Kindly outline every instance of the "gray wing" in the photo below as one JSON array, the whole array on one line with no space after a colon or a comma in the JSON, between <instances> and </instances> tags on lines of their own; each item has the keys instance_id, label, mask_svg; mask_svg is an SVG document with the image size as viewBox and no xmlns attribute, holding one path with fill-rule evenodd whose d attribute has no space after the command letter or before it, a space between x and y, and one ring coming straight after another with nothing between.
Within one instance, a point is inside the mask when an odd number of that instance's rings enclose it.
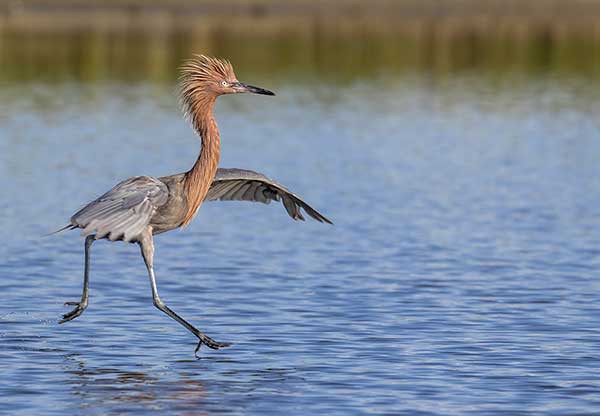
<instances>
[{"instance_id":1,"label":"gray wing","mask_svg":"<svg viewBox=\"0 0 600 416\"><path fill-rule=\"evenodd\" d=\"M305 220L300 210L302 209L311 217L320 222L332 223L331 221L311 207L299 197L291 192L281 185L261 174L253 171L240 169L229 169L219 168L205 198L206 201L221 200L252 201L267 204L274 200L279 201L281 200L289 216L296 220Z\"/></svg>"},{"instance_id":2,"label":"gray wing","mask_svg":"<svg viewBox=\"0 0 600 416\"><path fill-rule=\"evenodd\" d=\"M135 241L146 228L157 208L167 202L169 192L167 186L162 182L155 178L147 176L139 176L122 181L105 194L85 206L71 217L71 228L83 228L82 235L95 233L96 239L107 238L113 240Z\"/></svg>"}]
</instances>

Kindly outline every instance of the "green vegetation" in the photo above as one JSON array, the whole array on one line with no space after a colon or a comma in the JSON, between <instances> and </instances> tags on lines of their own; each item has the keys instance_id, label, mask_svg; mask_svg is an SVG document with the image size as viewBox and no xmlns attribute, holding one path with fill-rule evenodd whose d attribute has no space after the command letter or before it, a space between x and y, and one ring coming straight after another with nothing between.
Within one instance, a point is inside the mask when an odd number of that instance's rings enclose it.
<instances>
[{"instance_id":1,"label":"green vegetation","mask_svg":"<svg viewBox=\"0 0 600 416\"><path fill-rule=\"evenodd\" d=\"M225 2L210 0L115 0L101 1L79 0L16 1L0 3L0 80L75 78L85 80L110 79L151 79L157 81L172 82L182 61L193 53L206 53L230 57L241 70L269 76L292 73L302 78L327 77L335 81L380 75L390 72L417 72L441 75L451 72L476 70L491 73L524 72L538 74L573 74L595 78L600 72L600 2L579 0L562 1L556 0L374 0L367 2L356 0L285 0L232 0Z\"/></svg>"}]
</instances>

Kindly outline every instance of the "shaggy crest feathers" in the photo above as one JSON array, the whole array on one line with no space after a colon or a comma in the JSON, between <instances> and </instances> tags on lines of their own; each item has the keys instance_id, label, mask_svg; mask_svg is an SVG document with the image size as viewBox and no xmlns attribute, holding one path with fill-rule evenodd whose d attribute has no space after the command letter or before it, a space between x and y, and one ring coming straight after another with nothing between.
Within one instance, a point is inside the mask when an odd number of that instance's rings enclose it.
<instances>
[{"instance_id":1,"label":"shaggy crest feathers","mask_svg":"<svg viewBox=\"0 0 600 416\"><path fill-rule=\"evenodd\" d=\"M206 105L218 95L214 89L216 84L223 80L232 81L237 81L232 65L228 60L214 58L203 55L195 55L196 57L188 61L181 67L180 86L180 100L185 116L189 120L195 125L197 121L198 110Z\"/></svg>"},{"instance_id":2,"label":"shaggy crest feathers","mask_svg":"<svg viewBox=\"0 0 600 416\"><path fill-rule=\"evenodd\" d=\"M227 60L214 58L203 55L195 55L195 58L188 61L182 66L182 81L198 82L212 80L219 80L224 79L230 81L235 81L236 79L231 63Z\"/></svg>"}]
</instances>

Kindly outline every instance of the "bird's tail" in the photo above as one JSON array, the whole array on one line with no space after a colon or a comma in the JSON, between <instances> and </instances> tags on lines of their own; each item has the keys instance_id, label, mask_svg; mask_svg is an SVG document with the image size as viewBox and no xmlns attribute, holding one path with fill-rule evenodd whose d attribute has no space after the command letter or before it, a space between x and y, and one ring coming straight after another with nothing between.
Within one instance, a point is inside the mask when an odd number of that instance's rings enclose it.
<instances>
[{"instance_id":1,"label":"bird's tail","mask_svg":"<svg viewBox=\"0 0 600 416\"><path fill-rule=\"evenodd\" d=\"M59 233L68 229L71 230L77 228L77 227L72 224L68 224L63 227L57 230L47 234L43 235L43 237L46 237Z\"/></svg>"}]
</instances>

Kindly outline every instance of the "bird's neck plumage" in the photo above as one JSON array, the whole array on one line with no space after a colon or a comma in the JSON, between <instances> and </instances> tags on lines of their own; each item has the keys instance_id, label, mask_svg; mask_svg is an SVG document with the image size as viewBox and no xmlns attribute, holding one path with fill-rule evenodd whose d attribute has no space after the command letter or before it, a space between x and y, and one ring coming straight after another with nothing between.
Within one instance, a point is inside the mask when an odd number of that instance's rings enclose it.
<instances>
[{"instance_id":1,"label":"bird's neck plumage","mask_svg":"<svg viewBox=\"0 0 600 416\"><path fill-rule=\"evenodd\" d=\"M194 217L209 189L216 173L220 155L220 139L218 127L213 112L214 105L216 97L209 96L203 97L190 106L190 110L193 127L199 135L201 139L201 148L200 153L194 165L185 175L184 187L187 198L188 208L182 226L187 225Z\"/></svg>"}]
</instances>

